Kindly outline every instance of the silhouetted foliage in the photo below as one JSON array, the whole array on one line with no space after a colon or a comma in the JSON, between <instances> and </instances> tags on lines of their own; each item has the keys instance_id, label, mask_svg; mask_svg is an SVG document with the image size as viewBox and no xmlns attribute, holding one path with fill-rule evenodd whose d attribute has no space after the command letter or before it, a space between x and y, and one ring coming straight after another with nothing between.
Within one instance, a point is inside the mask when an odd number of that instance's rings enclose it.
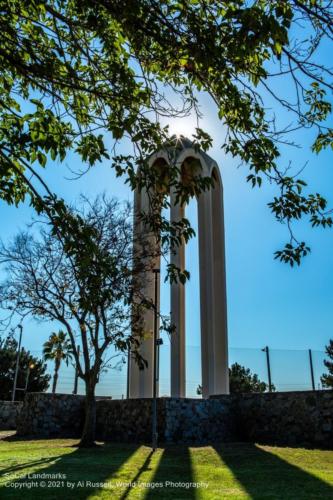
<instances>
[{"instance_id":1,"label":"silhouetted foliage","mask_svg":"<svg viewBox=\"0 0 333 500\"><path fill-rule=\"evenodd\" d=\"M56 392L57 383L58 379L59 371L62 361L64 361L68 367L69 362L73 357L73 353L71 341L69 339L67 334L61 330L58 333L54 332L50 335L49 339L44 343L43 348L43 356L45 360L49 360L54 361L54 371L52 387L52 393Z\"/></svg>"},{"instance_id":2,"label":"silhouetted foliage","mask_svg":"<svg viewBox=\"0 0 333 500\"><path fill-rule=\"evenodd\" d=\"M237 363L233 363L229 369L229 385L230 393L266 392L268 389L268 384L260 380L257 374L252 374L249 368L244 367ZM197 389L197 394L200 395L202 394L202 387L200 384ZM275 391L275 387L276 386L272 385L272 390Z\"/></svg>"},{"instance_id":3,"label":"silhouetted foliage","mask_svg":"<svg viewBox=\"0 0 333 500\"><path fill-rule=\"evenodd\" d=\"M298 175L303 165L290 169L288 154L280 156L286 144L294 145L293 132L313 128L313 141L307 145L315 154L333 145L333 133L330 124L331 113L332 71L328 55L333 37L333 6L330 0L264 0L252 2L247 0L178 1L174 0L63 0L15 0L1 2L0 59L1 89L0 142L0 195L6 202L18 204L28 195L37 210L46 212L60 237L65 240L71 230L63 203L47 187L43 178L43 168L49 159L62 161L74 151L89 168L102 161L107 161L133 187L157 187L160 179L157 170L148 168L147 157L162 147L171 159L166 181L169 188L173 186L183 201L209 187L211 180L197 178L189 186L179 182L178 167L173 161L168 128L161 126L161 119L193 115L193 120L201 118L197 92L206 92L213 100L221 125L221 147L247 166L246 179L252 187L259 187L266 181L276 186L276 195L269 205L275 217L290 230L290 239L285 248L276 253L276 258L291 265L299 264L310 248L293 235L291 221L308 218L312 226L332 226L332 219L326 201L319 193L307 193L305 182ZM156 210L149 222L171 240L179 228L189 236L192 230L185 222L176 227L169 224L165 216ZM198 126L193 137L194 146L207 150L212 143L211 137ZM168 207L167 197L152 196L151 207ZM124 139L133 145L125 154L114 147ZM288 120L281 122L280 110L288 110Z\"/></svg>"},{"instance_id":4,"label":"silhouetted foliage","mask_svg":"<svg viewBox=\"0 0 333 500\"><path fill-rule=\"evenodd\" d=\"M47 366L42 359L39 359L23 348L21 348L19 364L19 368L17 382L17 388L24 389L26 385L27 375L29 366L34 365L29 374L27 391L32 392L43 392L48 389L51 376L46 373ZM0 400L11 400L17 356L18 342L11 336L0 341ZM22 400L25 394L24 390L16 390L15 400Z\"/></svg>"},{"instance_id":5,"label":"silhouetted foliage","mask_svg":"<svg viewBox=\"0 0 333 500\"><path fill-rule=\"evenodd\" d=\"M326 355L327 355L329 359L325 360L324 359L324 364L328 370L328 373L326 373L321 376L321 380L323 387L333 389L333 340L331 339L328 344L325 348Z\"/></svg>"},{"instance_id":6,"label":"silhouetted foliage","mask_svg":"<svg viewBox=\"0 0 333 500\"><path fill-rule=\"evenodd\" d=\"M235 362L229 369L229 373L230 393L238 393L258 392L260 393L268 391L268 384L260 380L257 374L252 374L250 369L243 366ZM275 391L274 385L272 385L272 390Z\"/></svg>"}]
</instances>

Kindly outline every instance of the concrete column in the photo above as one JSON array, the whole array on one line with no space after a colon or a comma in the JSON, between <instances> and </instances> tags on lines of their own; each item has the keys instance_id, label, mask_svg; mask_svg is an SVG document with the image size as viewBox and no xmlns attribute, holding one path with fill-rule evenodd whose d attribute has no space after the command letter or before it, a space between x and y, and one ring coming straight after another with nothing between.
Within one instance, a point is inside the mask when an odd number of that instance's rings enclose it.
<instances>
[{"instance_id":1,"label":"concrete column","mask_svg":"<svg viewBox=\"0 0 333 500\"><path fill-rule=\"evenodd\" d=\"M211 191L212 206L213 218L212 222L213 262L213 308L213 358L211 361L214 367L214 382L211 394L229 394L228 349L227 320L227 305L226 282L225 259L225 238L224 219L223 196L223 189L221 180L217 169L213 170L214 186Z\"/></svg>"},{"instance_id":2,"label":"concrete column","mask_svg":"<svg viewBox=\"0 0 333 500\"><path fill-rule=\"evenodd\" d=\"M141 234L142 226L140 219L139 220L138 215L141 210L141 193L136 189L134 192L134 203L133 210L134 208L133 229L133 252L136 252L140 253L141 248L137 248L137 236ZM129 377L128 388L128 397L131 398L139 397L139 369L134 360L130 355L128 361L129 362L128 377Z\"/></svg>"},{"instance_id":3,"label":"concrete column","mask_svg":"<svg viewBox=\"0 0 333 500\"><path fill-rule=\"evenodd\" d=\"M200 302L201 324L201 348L202 370L202 392L204 399L214 392L214 366L212 362L214 358L213 345L213 320L214 316L213 285L212 281L213 273L212 264L213 266L213 251L212 244L213 240L212 231L212 213L211 190L201 193L198 199L198 221L199 243L199 261L200 283Z\"/></svg>"},{"instance_id":4,"label":"concrete column","mask_svg":"<svg viewBox=\"0 0 333 500\"><path fill-rule=\"evenodd\" d=\"M171 397L185 397L186 393L185 380L186 376L185 371L185 286L179 282L171 284L171 323L175 328L171 335ZM185 247L184 242L171 252L170 262L183 271L185 268ZM175 222L183 218L185 211L184 207L179 204L175 204L175 195L172 190L170 197L171 207L170 214L171 222Z\"/></svg>"},{"instance_id":5,"label":"concrete column","mask_svg":"<svg viewBox=\"0 0 333 500\"><path fill-rule=\"evenodd\" d=\"M153 358L154 354L153 343L154 313L154 309L147 309L142 316L144 335L139 349L142 356L148 363L147 368L140 370L134 359L130 358L129 383L129 398L148 398L152 397L153 391ZM155 244L155 238L137 215L142 211L147 213L149 209L149 200L146 190L139 192L135 191L134 204L134 240L139 235L145 235L146 239L153 249ZM147 258L152 260L146 263L146 270L143 272L141 294L146 300L154 301L155 290L154 275L152 269L160 266L160 258L152 257ZM158 300L157 308L159 312L160 292L160 283L158 280L158 292L157 294ZM159 320L157 327L159 332ZM157 395L158 393L158 382L157 384ZM140 243L135 244L140 246Z\"/></svg>"}]
</instances>

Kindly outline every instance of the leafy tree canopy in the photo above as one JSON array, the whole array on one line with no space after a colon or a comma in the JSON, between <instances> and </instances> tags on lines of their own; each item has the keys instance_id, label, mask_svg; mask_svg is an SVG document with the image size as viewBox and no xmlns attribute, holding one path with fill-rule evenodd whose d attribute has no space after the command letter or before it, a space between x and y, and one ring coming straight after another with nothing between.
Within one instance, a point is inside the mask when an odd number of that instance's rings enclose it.
<instances>
[{"instance_id":1,"label":"leafy tree canopy","mask_svg":"<svg viewBox=\"0 0 333 500\"><path fill-rule=\"evenodd\" d=\"M264 392L268 391L268 384L260 380L257 374L252 374L249 368L246 368L237 363L235 363L229 368L230 390L231 393ZM275 391L275 387L273 385L272 390Z\"/></svg>"},{"instance_id":2,"label":"leafy tree canopy","mask_svg":"<svg viewBox=\"0 0 333 500\"><path fill-rule=\"evenodd\" d=\"M237 363L233 363L229 369L229 388L231 393L266 392L268 389L268 384L260 380L257 374L252 374L249 368L244 367ZM197 394L200 395L202 394L202 387L200 384L197 389ZM275 391L275 387L276 386L272 385L272 390Z\"/></svg>"},{"instance_id":3,"label":"leafy tree canopy","mask_svg":"<svg viewBox=\"0 0 333 500\"><path fill-rule=\"evenodd\" d=\"M49 159L63 161L69 151L75 151L89 167L106 158L119 175L123 175L133 188L138 185L156 186L158 175L155 169L147 169L147 155L169 143L168 129L160 126L159 117L183 116L192 111L198 114L198 91L208 92L216 104L217 113L226 132L221 145L227 153L239 158L249 169L247 180L253 187L260 186L265 179L277 185L277 195L269 205L276 218L290 227L290 242L275 256L283 261L298 264L309 249L304 242L297 241L291 230L291 221L308 215L312 225L332 226L325 199L320 194L305 193L305 181L292 174L285 159L280 157L280 144L288 141L288 132L301 128L314 128L315 134L312 150L318 154L323 148L332 147L333 133L328 123L331 113L332 70L320 60L320 50L331 43L333 32L332 20L333 6L329 0L207 0L79 0L2 0L0 4L0 107L0 196L8 202L17 204L29 194L35 208L48 214L58 235L72 253L75 246L69 235L76 229L78 246L86 242L87 235L78 222L68 215L64 204L51 193L44 182L42 170ZM177 233L189 237L193 234L186 219L174 229L158 211L169 202L156 194L151 220L170 242L177 242ZM175 186L182 201L208 187L211 181L194 177L192 184L184 186L178 182L178 165L171 165L166 182ZM267 98L272 99L290 112L291 123L281 127L269 108ZM205 150L211 145L211 137L198 127L194 140L195 145ZM117 155L116 143L127 138L132 142L133 154ZM290 82L287 93L278 83L280 78ZM115 142L112 150L107 146L110 136ZM139 167L141 176L135 175Z\"/></svg>"},{"instance_id":4,"label":"leafy tree canopy","mask_svg":"<svg viewBox=\"0 0 333 500\"><path fill-rule=\"evenodd\" d=\"M27 391L32 392L42 392L48 389L51 376L46 373L47 366L42 360L35 357L28 351L22 348L20 355L19 368L17 382L17 388L24 389L26 385L28 367L32 365L34 367L30 370L28 382ZM8 336L7 338L0 340L0 400L11 400L16 363L18 343L12 336ZM15 400L22 400L24 396L24 391L17 390Z\"/></svg>"}]
</instances>

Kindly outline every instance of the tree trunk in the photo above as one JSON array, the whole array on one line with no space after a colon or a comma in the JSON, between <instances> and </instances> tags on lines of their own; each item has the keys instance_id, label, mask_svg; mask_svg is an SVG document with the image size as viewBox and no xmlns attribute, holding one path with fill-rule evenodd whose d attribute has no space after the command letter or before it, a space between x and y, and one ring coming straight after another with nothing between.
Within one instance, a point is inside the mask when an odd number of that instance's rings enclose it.
<instances>
[{"instance_id":1,"label":"tree trunk","mask_svg":"<svg viewBox=\"0 0 333 500\"><path fill-rule=\"evenodd\" d=\"M56 388L58 379L58 372L60 367L60 363L59 360L56 359L55 362L55 370L53 378L52 393L54 394L56 392Z\"/></svg>"},{"instance_id":2,"label":"tree trunk","mask_svg":"<svg viewBox=\"0 0 333 500\"><path fill-rule=\"evenodd\" d=\"M79 447L91 447L95 446L96 417L96 411L95 388L95 383L91 381L87 380L86 381L85 415L83 431L79 445Z\"/></svg>"}]
</instances>

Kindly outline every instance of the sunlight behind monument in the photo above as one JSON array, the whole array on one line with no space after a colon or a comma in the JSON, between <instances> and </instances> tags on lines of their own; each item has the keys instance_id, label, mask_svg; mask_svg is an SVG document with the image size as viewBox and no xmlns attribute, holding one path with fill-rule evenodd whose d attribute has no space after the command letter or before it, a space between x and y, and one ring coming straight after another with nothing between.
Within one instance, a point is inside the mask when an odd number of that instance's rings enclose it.
<instances>
[{"instance_id":1,"label":"sunlight behind monument","mask_svg":"<svg viewBox=\"0 0 333 500\"><path fill-rule=\"evenodd\" d=\"M170 136L175 135L179 139L181 136L186 137L191 137L196 132L197 122L196 117L192 116L188 116L183 118L176 118L168 122L169 128L169 132Z\"/></svg>"}]
</instances>

